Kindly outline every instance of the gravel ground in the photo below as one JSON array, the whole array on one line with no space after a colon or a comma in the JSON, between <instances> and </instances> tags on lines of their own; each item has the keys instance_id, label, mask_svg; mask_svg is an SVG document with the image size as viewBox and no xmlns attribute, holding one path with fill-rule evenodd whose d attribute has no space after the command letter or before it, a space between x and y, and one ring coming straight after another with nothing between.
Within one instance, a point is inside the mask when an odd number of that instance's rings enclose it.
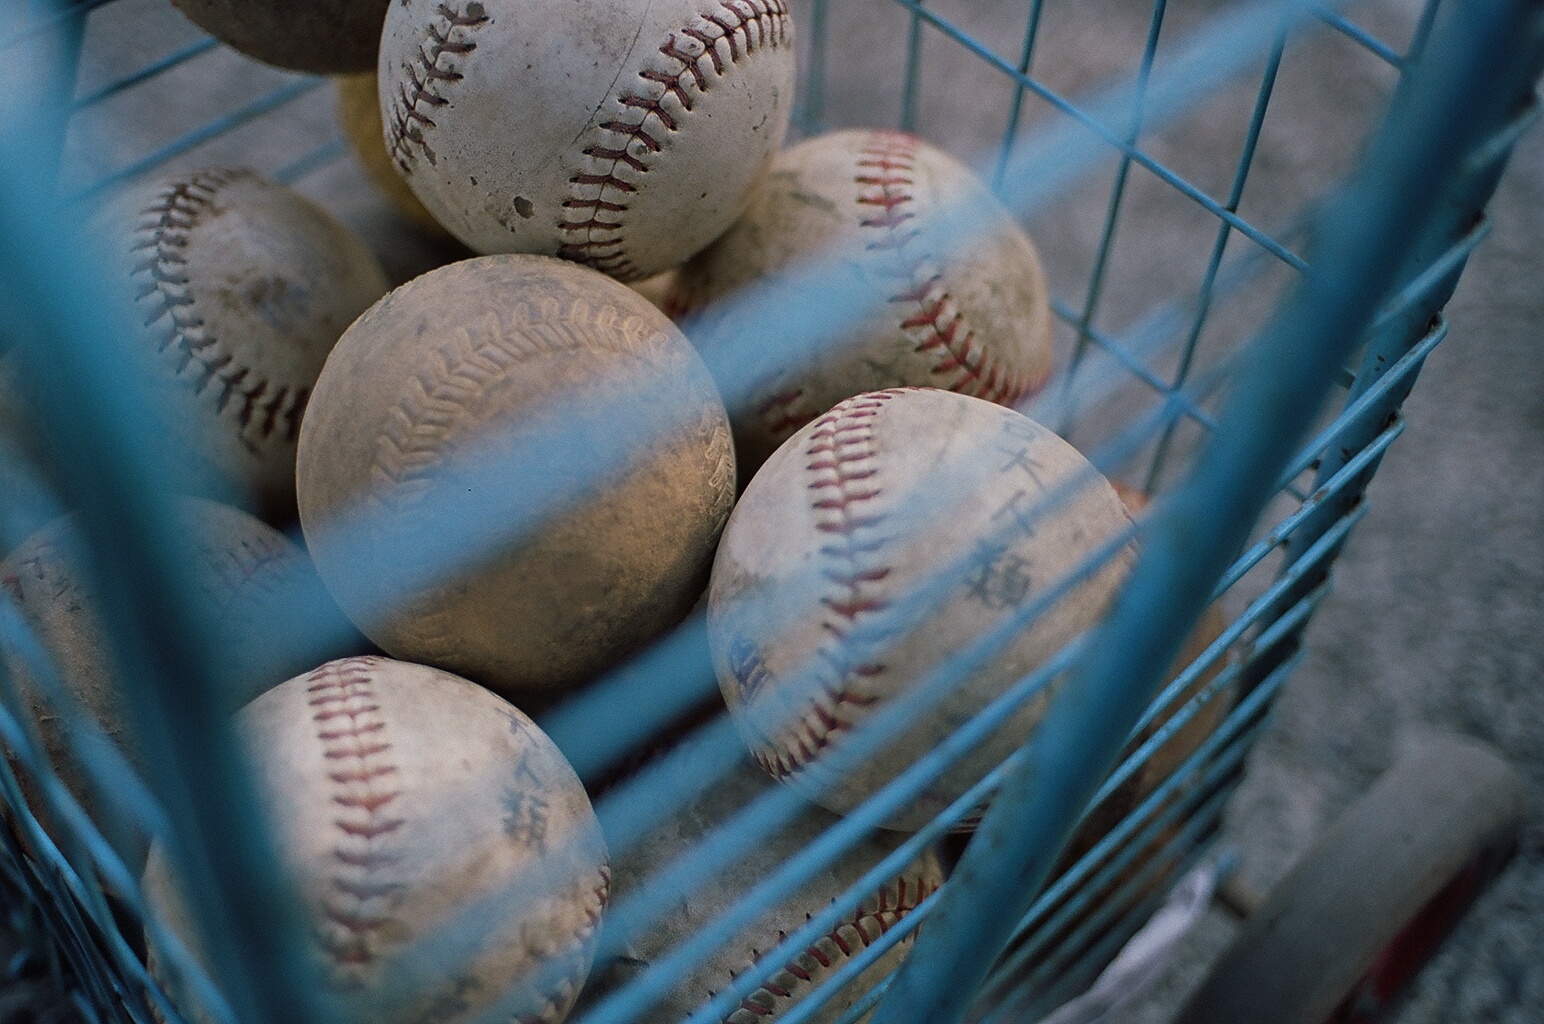
<instances>
[{"instance_id":1,"label":"gravel ground","mask_svg":"<svg viewBox=\"0 0 1544 1024\"><path fill-rule=\"evenodd\" d=\"M1492 208L1497 230L1476 255L1450 311L1453 335L1430 359L1421 386L1408 404L1409 430L1391 452L1371 491L1371 511L1343 554L1333 593L1311 629L1309 655L1278 703L1273 724L1227 814L1226 836L1242 853L1242 878L1254 889L1267 889L1390 761L1402 743L1418 743L1429 730L1458 730L1490 741L1509 756L1535 787L1535 815L1523 854L1422 978L1400 1022L1538 1021L1544 1016L1544 841L1538 794L1544 793L1544 587L1544 362L1535 357L1544 308L1537 251L1544 229L1544 135L1526 139ZM1394 85L1393 72L1344 39L1320 28L1288 56L1240 213L1273 231L1352 164L1364 130ZM215 52L168 76L161 90L134 89L77 117L66 152L66 181L77 187L280 82L277 75ZM1095 323L1109 332L1127 329L1156 302L1195 291L1217 223L1148 172L1133 171ZM844 0L831 13L828 125L896 123L908 17L887 0ZM1147 0L1049 0L1035 72L1075 96L1137 66L1153 7ZM964 157L985 153L1001 138L1010 93L999 74L943 36L927 33L917 107L922 134ZM1212 195L1225 195L1256 91L1251 81L1213 95L1192 114L1143 140L1148 150ZM1116 167L1105 160L1076 188L1029 218L1057 295L1081 309ZM93 15L80 87L86 91L198 37L162 0L123 0ZM345 159L304 179L301 185L361 231L400 281L452 254L408 232ZM274 171L335 132L330 90L324 89L176 161L180 165L236 160ZM936 8L1015 63L1027 5L996 0L936 0ZM1178 967L1136 1019L1163 1021L1234 927L1219 912L1200 929ZM1267 311L1285 275L1271 275L1222 305L1202 353L1222 352ZM1411 0L1377 0L1352 6L1357 21L1399 49L1408 38L1418 5ZM1155 72L1168 71L1176 43L1226 4L1217 0L1170 0ZM1026 133L1062 120L1045 103L1030 101L1021 122ZM1094 445L1109 425L1096 408L1077 440ZM1135 387L1111 399L1114 406L1141 393ZM1073 336L1057 338L1064 361Z\"/></svg>"}]
</instances>

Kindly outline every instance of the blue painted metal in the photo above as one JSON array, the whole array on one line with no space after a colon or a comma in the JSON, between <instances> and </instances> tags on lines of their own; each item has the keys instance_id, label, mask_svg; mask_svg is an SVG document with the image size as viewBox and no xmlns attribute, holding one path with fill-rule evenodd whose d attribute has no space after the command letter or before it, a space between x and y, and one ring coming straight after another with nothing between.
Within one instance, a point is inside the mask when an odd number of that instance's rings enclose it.
<instances>
[{"instance_id":1,"label":"blue painted metal","mask_svg":"<svg viewBox=\"0 0 1544 1024\"><path fill-rule=\"evenodd\" d=\"M1299 656L1297 638L1324 594L1327 569L1363 510L1358 494L1401 428L1396 409L1446 326L1433 319L1487 225L1471 221L1532 109L1497 123L1449 206L1444 228L1430 230L1394 275L1396 297L1375 311L1379 283L1362 266L1332 260L1313 271L1376 321L1343 416L1294 456L1284 435L1270 445L1237 430L1239 398L1221 420L1210 411L1213 392L1238 369L1232 360L1192 375L1191 357L1215 301L1274 261L1304 272L1293 226L1271 233L1237 215L1283 47L1283 16L1314 17L1397 69L1414 69L1427 44L1452 46L1452 34L1428 6L1405 58L1328 5L1252 4L1226 14L1151 75L1165 4L1158 0L1136 79L1092 103L1075 103L1032 77L1042 0L1032 0L1016 65L918 0L894 0L910 19L901 123L916 123L924 36L932 31L1006 77L1015 93L1001 148L985 161L1010 207L1030 215L1113 153L1122 169L1107 210L1103 243L1081 307L1056 299L1056 314L1079 331L1079 377L1031 409L1053 422L1134 379L1152 390L1154 403L1092 456L1109 473L1156 443L1155 480L1175 422L1194 422L1244 467L1230 505L1208 505L1196 487L1141 522L1149 553L1172 540L1182 509L1233 509L1219 521L1241 531L1252 501L1315 468L1315 485L1293 512L1238 557L1149 569L1135 591L1174 624L1288 547L1287 568L1206 653L1146 704L1151 686L1116 663L1141 645L1140 630L1127 630L1083 668L1098 683L1126 682L1119 720L1080 748L1082 759L1046 769L1069 792L1050 815L1065 830L1131 777L1155 748L1229 686L1246 681L1244 701L1175 774L1045 890L1019 885L1024 905L1001 922L1013 945L987 993L1019 1007L1045 1008L1096 970L1153 904L1141 891L1200 856L1272 698ZM148 1021L149 1006L174 1017L106 908L107 891L141 917L145 910L121 856L122 834L176 836L212 950L209 963L241 1021L325 1019L293 957L294 941L258 822L227 735L203 708L169 701L170 680L193 681L205 670L198 641L158 646L185 618L175 539L155 530L157 469L135 445L135 410L105 391L100 349L112 330L89 286L75 298L28 278L0 283L2 308L65 310L56 324L30 324L29 351L60 342L64 375L43 391L45 416L67 442L60 468L72 501L87 509L93 551L115 595L114 633L152 738L168 727L207 729L207 742L186 756L152 759L150 796L56 682L46 688L72 718L71 748L123 813L92 822L50 769L26 714L0 677L0 738L40 791L38 807L70 824L57 843L25 809L0 848L0 869L37 895L52 933L107 1019ZM697 619L541 720L586 779L600 779L717 689ZM1219 220L1206 275L1194 300L1169 303L1118 337L1094 325L1129 168L1142 167ZM996 723L1088 651L1087 637L1001 697L952 739L748 893L743 901L583 1019L620 1024L690 972L704 953L850 848ZM1207 90L1263 61L1266 69L1228 197L1217 201L1139 147L1140 133L1188 110ZM745 756L732 726L722 717L598 804L609 839L624 848ZM799 798L778 789L753 805L611 912L604 953L801 809ZM445 553L448 565L543 521L630 456L626 443L614 451L577 453L544 495L477 510ZM1018 753L792 937L792 950L853 909L866 889L1060 744L1079 747L1080 738L1049 723L1041 743ZM1097 556L1003 630L967 651L855 734L848 762L881 744L1098 564ZM830 271L840 254L800 282L800 313L776 342L795 352L819 350L883 296L867 294ZM956 883L863 954L870 961L930 917L918 960L894 986L901 995L914 991L918 976L949 974L960 903L973 889L1002 904L999 891ZM298 592L271 629L277 659L320 660L349 629L315 592ZM285 105L319 83L300 78L148 155L78 195L99 192ZM519 908L519 892L448 925L405 959L402 980L476 942L490 915ZM815 0L800 120L808 132L823 125L828 7ZM733 406L760 372L743 348L708 351ZM777 967L770 955L692 1017L694 1024L718 1019ZM503 488L522 492L548 465L513 451L484 466ZM1033 139L1017 138L1023 102L1031 94L1068 117L1069 124ZM82 106L143 84L208 47L201 42L81 99ZM223 999L177 942L170 955L207 1006ZM277 173L294 181L343 153L338 141L303 155ZM1100 781L1133 724L1143 729L1172 711L1174 716ZM964 571L953 565L906 599L920 610ZM130 608L120 583L154 561L141 604ZM1240 657L1176 709L1181 694L1230 650ZM27 799L9 765L0 765L0 790L11 808ZM31 639L0 606L0 639L26 649ZM82 423L59 422L69 396L91 395ZM1121 875L1180 822L1138 880ZM966 245L976 224L964 217L939 242ZM826 998L862 970L862 957L820 991ZM664 413L643 423L634 443L670 426ZM1283 389L1298 415L1312 409L1306 390ZM1379 204L1353 205L1347 223L1362 227ZM1177 349L1180 368L1168 377L1149 368ZM889 990L883 985L843 1017L850 1023ZM1241 257L1224 259L1234 233L1253 242ZM1017 849L1048 865L1054 843ZM817 1012L818 997L793 1010L793 1024ZM572 447L558 421L549 426L558 451ZM34 642L27 663L52 678ZM0 209L41 222L37 206ZM1010 787L992 814L998 822L1015 796ZM1387 182L1401 168L1385 164L1369 172ZM1311 319L1287 327L1309 332L1329 322ZM926 1003L909 1007L919 1016L941 1020ZM236 843L246 849L234 862L219 859ZM0 266L16 258L0 239ZM170 943L161 921L144 924Z\"/></svg>"},{"instance_id":2,"label":"blue painted metal","mask_svg":"<svg viewBox=\"0 0 1544 1024\"><path fill-rule=\"evenodd\" d=\"M312 77L298 79L281 86L241 107L177 138L120 169L72 193L67 200L72 203L81 203L161 167L168 161L260 117L272 113L321 86L326 80Z\"/></svg>"},{"instance_id":3,"label":"blue painted metal","mask_svg":"<svg viewBox=\"0 0 1544 1024\"><path fill-rule=\"evenodd\" d=\"M134 87L142 84L199 56L216 50L220 44L214 37L206 37L100 87L74 101L73 108L78 111L95 105Z\"/></svg>"},{"instance_id":4,"label":"blue painted metal","mask_svg":"<svg viewBox=\"0 0 1544 1024\"><path fill-rule=\"evenodd\" d=\"M1123 201L1143 125L1145 97L1167 7L1166 0L1155 0L1147 37L1132 93L1129 123L1124 135L1124 151L1118 163L1105 217L1103 230L1093 263L1082 307L1076 319L1077 334L1069 367L1061 386L1069 389L1077 376L1087 346L1103 292ZM1070 420L1062 426L1070 426Z\"/></svg>"},{"instance_id":5,"label":"blue painted metal","mask_svg":"<svg viewBox=\"0 0 1544 1024\"><path fill-rule=\"evenodd\" d=\"M1169 664L1273 491L1273 483L1384 296L1399 283L1391 256L1408 252L1432 220L1461 161L1537 77L1540 11L1532 4L1468 4L1450 22L1409 78L1355 181L1326 209L1312 250L1317 258L1293 298L1255 346L1193 475L1158 510L1134 575L1066 688L1056 697L1026 758L1005 781L912 955L875 1013L875 1024L927 1021L943 1024L960 1019L1012 931L1013 922L1044 881L1057 851L1155 689L1161 667ZM1512 78L1493 92L1485 81L1498 58Z\"/></svg>"}]
</instances>

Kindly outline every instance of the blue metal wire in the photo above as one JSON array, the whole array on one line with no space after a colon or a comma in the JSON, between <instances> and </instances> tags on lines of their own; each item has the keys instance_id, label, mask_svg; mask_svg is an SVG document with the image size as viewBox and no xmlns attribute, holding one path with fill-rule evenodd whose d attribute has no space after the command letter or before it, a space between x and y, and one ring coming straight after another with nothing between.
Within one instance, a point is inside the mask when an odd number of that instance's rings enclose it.
<instances>
[{"instance_id":1,"label":"blue metal wire","mask_svg":"<svg viewBox=\"0 0 1544 1024\"><path fill-rule=\"evenodd\" d=\"M73 105L74 110L79 111L95 105L124 91L140 85L201 55L217 49L220 44L214 37L206 37L145 66L128 75L119 78L76 100Z\"/></svg>"},{"instance_id":2,"label":"blue metal wire","mask_svg":"<svg viewBox=\"0 0 1544 1024\"><path fill-rule=\"evenodd\" d=\"M174 158L262 116L272 113L324 84L324 79L312 77L292 81L237 109L183 135L120 169L70 194L65 200L69 203L80 203L154 170Z\"/></svg>"},{"instance_id":3,"label":"blue metal wire","mask_svg":"<svg viewBox=\"0 0 1544 1024\"><path fill-rule=\"evenodd\" d=\"M1123 199L1142 127L1145 97L1167 5L1166 0L1155 0L1148 32L1133 93L1129 123L1124 136L1124 150L1118 163L1104 220L1104 224L1086 290L1083 305L1074 325L1077 331L1070 366L1064 378L1063 387L1069 387L1076 377L1090 338L1090 334L1102 295Z\"/></svg>"},{"instance_id":4,"label":"blue metal wire","mask_svg":"<svg viewBox=\"0 0 1544 1024\"><path fill-rule=\"evenodd\" d=\"M1017 140L1027 88L1024 82L1030 77L1044 4L1044 0L1031 0L1017 73L1019 79L1016 83L992 181L994 189L1000 194L1008 160Z\"/></svg>"},{"instance_id":5,"label":"blue metal wire","mask_svg":"<svg viewBox=\"0 0 1544 1024\"><path fill-rule=\"evenodd\" d=\"M1285 25L1282 34L1267 60L1245 138L1225 207L1235 213L1241 202L1287 43L1287 29ZM1197 345L1210 314L1218 275L1233 227L1225 221L1219 224L1207 268L1198 294L1196 314L1189 334L1186 339L1172 383L1175 388L1181 387L1188 377ZM1160 438L1147 473L1145 490L1154 490L1162 472L1174 435L1172 428Z\"/></svg>"}]
</instances>

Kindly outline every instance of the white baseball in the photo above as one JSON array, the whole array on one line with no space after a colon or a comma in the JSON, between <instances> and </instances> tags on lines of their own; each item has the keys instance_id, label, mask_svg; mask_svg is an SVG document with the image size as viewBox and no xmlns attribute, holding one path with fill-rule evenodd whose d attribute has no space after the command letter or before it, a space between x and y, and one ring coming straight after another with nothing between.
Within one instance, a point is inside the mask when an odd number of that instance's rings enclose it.
<instances>
[{"instance_id":1,"label":"white baseball","mask_svg":"<svg viewBox=\"0 0 1544 1024\"><path fill-rule=\"evenodd\" d=\"M1133 558L1130 546L1050 606L997 657L978 670L857 771L838 777L824 768L822 756L885 703L912 689L934 669L1065 577L1077 564L1131 521L1111 486L1068 443L1020 413L974 398L932 389L898 389L850 398L799 431L775 453L751 482L726 527L713 569L709 602L709 637L722 691L758 762L832 810L847 813L1100 618ZM914 830L945 808L1031 736L1049 701L1048 689L1036 696L887 824ZM968 564L967 574L919 620L902 602L943 568ZM1066 501L1042 516L1036 507L1062 490ZM792 683L814 672L819 685L811 690Z\"/></svg>"},{"instance_id":2,"label":"white baseball","mask_svg":"<svg viewBox=\"0 0 1544 1024\"><path fill-rule=\"evenodd\" d=\"M156 377L152 383L164 407L168 440L200 463L210 493L248 503L271 519L292 519L295 510L294 473L299 424L314 383L333 344L353 320L388 289L378 261L350 230L305 198L248 170L213 169L168 174L124 191L97 213L90 228L92 241L102 247L117 286L129 291L130 313L140 327L139 344L154 357Z\"/></svg>"},{"instance_id":3,"label":"white baseball","mask_svg":"<svg viewBox=\"0 0 1544 1024\"><path fill-rule=\"evenodd\" d=\"M298 889L309 957L348 1020L470 1021L507 998L501 1018L531 1024L556 1024L566 1016L584 983L610 884L600 828L577 776L547 736L527 716L486 690L445 672L381 658L338 660L276 687L242 710L237 723L286 875ZM436 972L406 951L465 912L508 905L465 957ZM146 870L145 888L152 907L186 940L191 934L170 866L157 846ZM422 984L404 994L392 993L393 984L420 971ZM186 1009L198 1010L172 982L171 995Z\"/></svg>"},{"instance_id":4,"label":"white baseball","mask_svg":"<svg viewBox=\"0 0 1544 1024\"><path fill-rule=\"evenodd\" d=\"M191 567L204 619L198 626L208 637L222 673L218 704L231 714L279 680L256 675L250 657L264 638L253 636L253 624L265 611L265 602L312 569L304 553L282 534L241 510L199 499L184 499L176 505L177 524L191 547ZM0 596L15 608L52 661L66 690L134 762L140 760L129 726L124 690L118 678L92 580L74 560L82 538L74 515L58 518L28 538L0 564ZM0 649L0 656L39 725L40 736L54 768L89 809L101 812L69 750L59 710L24 661L8 649Z\"/></svg>"},{"instance_id":5,"label":"white baseball","mask_svg":"<svg viewBox=\"0 0 1544 1024\"><path fill-rule=\"evenodd\" d=\"M643 278L679 264L727 228L783 138L790 117L794 75L793 29L784 0L442 0L393 3L387 13L380 55L380 95L388 152L420 200L450 232L480 253L523 252L568 257L627 281Z\"/></svg>"},{"instance_id":6,"label":"white baseball","mask_svg":"<svg viewBox=\"0 0 1544 1024\"><path fill-rule=\"evenodd\" d=\"M702 592L717 538L733 502L735 474L727 413L699 356L665 316L629 288L590 269L548 257L501 255L475 258L430 272L398 288L359 319L339 342L321 375L301 433L297 475L302 524L321 577L346 614L386 652L458 672L504 692L556 691L592 677L682 620ZM470 462L493 444L519 450L522 430L536 432L547 415L560 416L568 444L579 452L601 450L619 438L633 438L628 461L568 507L497 546L479 563L436 574L442 555L428 560L412 536L457 529L444 515L445 502L467 505L488 486ZM341 542L330 526L365 509L371 546L364 556ZM672 421L653 437L645 423L652 409ZM411 564L436 578L398 582Z\"/></svg>"},{"instance_id":7,"label":"white baseball","mask_svg":"<svg viewBox=\"0 0 1544 1024\"><path fill-rule=\"evenodd\" d=\"M806 140L779 153L736 225L680 269L664 306L698 344L758 337L758 327L726 300L746 288L767 288L808 262L844 251L844 272L883 289L889 300L816 361L783 358L745 403L735 405L734 429L743 470L754 469L793 432L843 399L860 393L907 385L937 387L1012 406L1042 389L1051 369L1051 331L1047 287L1038 254L1026 233L973 172L946 153L909 134L882 130L845 130ZM943 253L917 223L953 210L985 218L988 225L959 250Z\"/></svg>"},{"instance_id":8,"label":"white baseball","mask_svg":"<svg viewBox=\"0 0 1544 1024\"><path fill-rule=\"evenodd\" d=\"M945 876L929 848L813 942L787 956L782 966L723 1019L730 1024L770 1024L897 924L942 885ZM691 1014L818 913L896 849L901 840L893 834L879 833L862 840L806 882L794 896L771 908L704 959L694 971L639 1021L649 1024L673 1024ZM626 944L624 963L635 972L667 954L680 943L711 923L757 884L840 820L820 808L811 806L786 827L763 840L715 876L704 879L654 925ZM623 899L774 785L752 764L731 773L617 859L614 891ZM811 1020L825 1024L838 1018L901 961L910 947L909 937L892 948L826 1003Z\"/></svg>"}]
</instances>

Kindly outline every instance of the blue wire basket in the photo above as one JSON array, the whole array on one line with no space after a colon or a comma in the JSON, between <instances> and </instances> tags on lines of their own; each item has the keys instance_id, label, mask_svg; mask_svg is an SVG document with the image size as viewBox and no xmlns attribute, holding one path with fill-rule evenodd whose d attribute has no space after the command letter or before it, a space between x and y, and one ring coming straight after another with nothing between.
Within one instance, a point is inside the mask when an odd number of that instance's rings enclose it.
<instances>
[{"instance_id":1,"label":"blue wire basket","mask_svg":"<svg viewBox=\"0 0 1544 1024\"><path fill-rule=\"evenodd\" d=\"M954 843L959 869L783 1019L803 1020L898 943L917 938L907 963L856 1001L839 1020L1036 1020L1087 987L1187 871L1211 853L1230 793L1294 664L1339 552L1366 509L1363 492L1403 425L1399 411L1429 353L1448 333L1441 311L1488 226L1483 210L1517 138L1534 121L1544 13L1535 2L1431 0L1401 20L1375 4L1155 2L1138 22L1127 5L808 0L794 6L802 64L796 132L878 121L929 137L976 164L1039 240L1050 269L1058 337L1057 376L1027 411L1074 441L1099 469L1157 497L1135 528L1142 558L1106 621L986 709L948 742L761 880L725 914L626 984L590 998L571 1018L597 1024L632 1020L719 944L863 839L963 749L1054 678L1066 678L1035 739L786 940L785 955L829 931L883 879L936 842ZM33 711L1 671L2 883L14 914L88 1020L146 1022L178 1015L145 966L145 930L161 935L121 851L171 836L183 853L211 976L184 962L208 1005L228 1004L239 1020L312 1018L292 926L258 897L278 884L228 724L187 695L208 670L200 638L183 628L191 607L140 415L118 391L99 342L114 330L98 291L70 258L65 221L92 200L160 168L243 162L321 198L365 233L401 280L448 256L398 225L360 178L336 129L326 81L257 66L179 21L160 0L28 1L0 18L0 49L29 56L25 95L0 125L0 261L7 344L34 367L34 403L51 444L46 467L6 454L0 516L7 551L63 504L80 512L142 738L162 737L141 778L55 686L73 754L113 797L107 821L85 813L44 752ZM705 763L726 774L745 754L722 715L696 724L691 762L668 751L631 773L628 760L716 692L697 619L539 720L587 781L612 783L596 806L614 853L693 795ZM798 797L774 788L617 906L607 928L641 926L700 879L736 861L798 814ZM289 658L316 664L339 652L309 623L302 593L269 627ZM815 283L779 343L815 345L848 308ZM787 959L766 954L691 1019L724 1020ZM1214 601L1230 618L1176 675L1161 671ZM37 653L25 624L7 604L0 611L6 650ZM874 745L917 712L903 701L858 734ZM1319 180L1289 162L1293 145L1313 148L1340 175ZM988 796L992 806L968 848L948 834ZM976 655L964 650L923 688L957 683ZM1326 67L1364 68L1354 95ZM1050 598L1028 604L1013 625L1024 629ZM1158 763L1163 777L1137 791L1134 780Z\"/></svg>"}]
</instances>

